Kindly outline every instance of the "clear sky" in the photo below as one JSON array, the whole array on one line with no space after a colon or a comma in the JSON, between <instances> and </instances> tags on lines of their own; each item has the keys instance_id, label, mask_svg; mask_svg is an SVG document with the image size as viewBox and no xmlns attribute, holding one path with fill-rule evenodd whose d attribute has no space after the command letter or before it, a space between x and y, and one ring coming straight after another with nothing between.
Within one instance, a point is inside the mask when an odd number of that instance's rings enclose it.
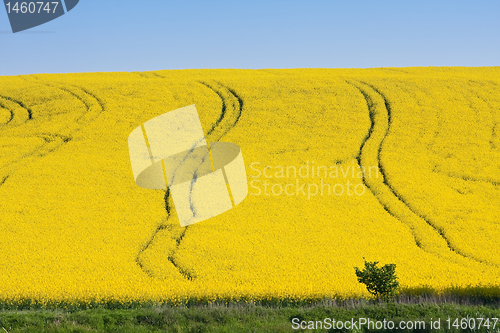
<instances>
[{"instance_id":1,"label":"clear sky","mask_svg":"<svg viewBox=\"0 0 500 333\"><path fill-rule=\"evenodd\" d=\"M303 68L310 67L347 68L422 66L500 66L500 0L451 1L401 0L396 1L316 0L211 1L127 0L80 0L79 4L70 12L55 20L35 28L15 34L11 32L6 10L0 6L0 75L105 71L138 71L195 68Z\"/></svg>"}]
</instances>

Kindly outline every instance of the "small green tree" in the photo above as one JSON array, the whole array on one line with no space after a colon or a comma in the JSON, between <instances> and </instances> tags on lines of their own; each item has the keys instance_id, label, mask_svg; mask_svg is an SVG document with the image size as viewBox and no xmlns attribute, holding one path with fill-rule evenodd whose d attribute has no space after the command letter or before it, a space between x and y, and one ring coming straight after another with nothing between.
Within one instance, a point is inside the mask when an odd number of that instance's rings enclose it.
<instances>
[{"instance_id":1,"label":"small green tree","mask_svg":"<svg viewBox=\"0 0 500 333\"><path fill-rule=\"evenodd\" d=\"M382 267L377 267L378 262L367 262L365 259L365 268L360 271L358 267L354 267L359 282L365 284L368 291L378 299L382 299L388 301L398 294L399 284L395 272L396 264L387 264Z\"/></svg>"}]
</instances>

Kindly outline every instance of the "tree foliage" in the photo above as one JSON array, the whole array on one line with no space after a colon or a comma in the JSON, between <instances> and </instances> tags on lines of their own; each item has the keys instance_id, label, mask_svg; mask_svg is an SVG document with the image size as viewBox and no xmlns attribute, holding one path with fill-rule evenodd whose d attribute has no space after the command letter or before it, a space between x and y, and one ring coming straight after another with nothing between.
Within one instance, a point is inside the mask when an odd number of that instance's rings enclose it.
<instances>
[{"instance_id":1,"label":"tree foliage","mask_svg":"<svg viewBox=\"0 0 500 333\"><path fill-rule=\"evenodd\" d=\"M362 271L358 267L354 267L358 281L366 285L368 291L378 299L389 300L398 294L399 287L399 283L395 272L396 264L387 264L381 267L377 267L378 262L367 262L365 259L365 266Z\"/></svg>"}]
</instances>

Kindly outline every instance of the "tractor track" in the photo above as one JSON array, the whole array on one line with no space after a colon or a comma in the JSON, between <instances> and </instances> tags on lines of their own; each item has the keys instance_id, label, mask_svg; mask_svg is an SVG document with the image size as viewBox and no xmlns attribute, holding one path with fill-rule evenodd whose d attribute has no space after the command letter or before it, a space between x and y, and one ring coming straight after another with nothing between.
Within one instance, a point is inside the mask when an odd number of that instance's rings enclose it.
<instances>
[{"instance_id":1,"label":"tractor track","mask_svg":"<svg viewBox=\"0 0 500 333\"><path fill-rule=\"evenodd\" d=\"M33 119L33 113L31 109L25 106L23 102L4 95L0 95L0 107L9 111L10 115L9 120L5 123L1 124L0 126L4 128L15 126L20 126L28 121ZM16 104L18 107L24 110L23 114L20 114L13 109L14 108L8 107L5 103L6 100L10 103ZM18 118L21 118L17 122L18 124L13 125L12 122ZM2 103L2 98L5 102Z\"/></svg>"},{"instance_id":2,"label":"tractor track","mask_svg":"<svg viewBox=\"0 0 500 333\"><path fill-rule=\"evenodd\" d=\"M4 177L0 182L0 187L6 182L10 175L8 175Z\"/></svg>"},{"instance_id":3,"label":"tractor track","mask_svg":"<svg viewBox=\"0 0 500 333\"><path fill-rule=\"evenodd\" d=\"M73 139L73 135L82 128L77 127L67 135L56 133L39 133L27 136L18 136L21 138L25 138L36 137L41 139L45 142L27 153L5 164L0 166L0 168L6 168L26 161L27 158L37 158L45 156L55 151L69 142ZM41 84L51 88L59 89L71 95L78 100L84 105L86 110L81 116L76 119L76 124L87 123L95 119L100 114L105 111L104 103L97 97L83 88L76 86L72 86L71 90L64 87L58 86L53 83L44 82L35 76L31 76ZM6 96L0 95L1 98L15 103L25 110L27 115L23 123L25 123L29 120L33 119L33 111L22 102ZM95 102L93 106L85 100L84 94L86 96ZM91 117L84 122L81 121L83 117L87 116L92 113ZM12 119L15 117L15 113L11 109ZM10 124L7 124L2 126L7 129ZM7 137L12 138L12 136Z\"/></svg>"},{"instance_id":4,"label":"tractor track","mask_svg":"<svg viewBox=\"0 0 500 333\"><path fill-rule=\"evenodd\" d=\"M9 118L5 123L1 124L0 125L0 126L4 126L7 125L13 120L14 116L14 112L1 103L1 100L0 103L0 108L1 108L8 111L10 113Z\"/></svg>"},{"instance_id":5,"label":"tractor track","mask_svg":"<svg viewBox=\"0 0 500 333\"><path fill-rule=\"evenodd\" d=\"M497 267L494 264L465 254L459 249L453 246L442 228L440 228L427 217L417 212L396 190L390 183L388 177L387 173L381 161L381 153L383 144L390 130L390 126L392 122L392 112L390 104L387 98L375 87L362 81L356 81L356 83L349 81L345 81L349 84L355 87L363 96L368 107L371 126L365 138L361 144L359 153L356 158L360 167L364 167L367 171L371 165L369 162L374 162L382 175L382 182L373 181L365 176L363 178L363 182L387 212L394 217L409 227L411 233L417 246L424 251L438 256L443 257L442 250L448 249L453 253L465 259L471 260L477 263ZM432 243L433 239L441 238L441 245ZM420 234L419 232L424 230L433 234L430 236ZM384 103L379 105L375 100L378 96ZM376 154L371 150L376 149ZM442 248L445 243L446 249Z\"/></svg>"},{"instance_id":6,"label":"tractor track","mask_svg":"<svg viewBox=\"0 0 500 333\"><path fill-rule=\"evenodd\" d=\"M495 116L495 111L500 111L500 110L495 110L495 109L488 100L474 91L477 97L487 104L490 111L492 115L492 125L489 143L490 147L491 150L495 150L498 148L496 142L498 139L498 134L497 132L499 123L496 121ZM486 81L486 83L474 80L469 80L469 84L470 83L482 86L480 87L484 87L487 84L494 86L497 90L499 86L497 83L490 81Z\"/></svg>"},{"instance_id":7,"label":"tractor track","mask_svg":"<svg viewBox=\"0 0 500 333\"><path fill-rule=\"evenodd\" d=\"M498 181L491 179L471 176L458 174L450 172L438 171L439 173L443 174L448 177L458 179L460 179L467 182L472 182L477 183L475 182L483 183L487 183L500 188L500 181Z\"/></svg>"},{"instance_id":8,"label":"tractor track","mask_svg":"<svg viewBox=\"0 0 500 333\"><path fill-rule=\"evenodd\" d=\"M148 79L158 78L165 79L165 77L158 74L154 72L136 72L136 74L143 78Z\"/></svg>"},{"instance_id":9,"label":"tractor track","mask_svg":"<svg viewBox=\"0 0 500 333\"><path fill-rule=\"evenodd\" d=\"M492 122L489 143L491 150L496 150L495 140L497 139L496 131L498 130L498 124L495 120L495 109L488 100L488 99L481 95L474 89L470 89L469 92L473 94L487 105L492 115ZM491 178L483 177L478 177L439 170L434 170L434 172L440 173L449 177L466 181L488 183L496 187L500 186L500 181ZM438 136L442 134L439 129L442 127L443 121L442 117L437 117L436 129L431 140L427 145L428 149L437 154L439 153L433 148ZM483 82L474 80L468 80L469 85L473 84L482 88L488 85L497 86L494 82L488 81ZM428 91L421 88L416 85L412 88L417 89L428 95ZM474 110L474 106L470 103L469 107ZM419 105L418 99L412 95L416 100L417 104ZM463 94L464 98L467 97ZM411 91L407 92L411 94Z\"/></svg>"},{"instance_id":10,"label":"tractor track","mask_svg":"<svg viewBox=\"0 0 500 333\"><path fill-rule=\"evenodd\" d=\"M8 100L18 105L25 110L26 110L27 114L27 118L26 121L29 120L33 119L33 114L32 110L28 107L21 101L19 101L10 97L2 95L0 95L0 98L2 98L6 100Z\"/></svg>"},{"instance_id":11,"label":"tractor track","mask_svg":"<svg viewBox=\"0 0 500 333\"><path fill-rule=\"evenodd\" d=\"M11 161L5 164L0 166L0 168L5 168L14 165L27 158L38 155L38 157L43 157L59 147L51 147L50 145L59 138L64 143L71 141L71 137L63 136L56 134L42 133L26 136L17 136L23 138L36 137L41 139L45 142L38 147L23 155L18 158ZM33 111L22 102L7 96L1 95L0 94L0 98L7 100L16 104L25 111L24 122L15 126L20 126L28 121L33 119ZM11 110L11 122L17 114L12 110ZM6 128L10 125L9 124L5 124ZM11 138L14 136L6 136Z\"/></svg>"},{"instance_id":12,"label":"tractor track","mask_svg":"<svg viewBox=\"0 0 500 333\"><path fill-rule=\"evenodd\" d=\"M202 81L198 81L198 83L209 89L221 99L222 103L221 111L218 118L206 134L206 142L212 142L220 140L224 136L238 123L242 115L243 103L243 99L232 89L216 81L210 82ZM175 247L168 256L168 259L179 272L183 276L188 280L192 280L196 278L196 274L190 269L184 267L176 260L176 255L190 226L186 226L175 239L176 243ZM172 228L163 224L157 227L148 241L139 252L136 258L136 263L145 273L154 278L155 274L152 270L145 267L140 258L143 253L149 249L155 238L158 233L164 230L172 231ZM170 216L171 207L170 204L170 191L167 189L164 196L165 206L167 213L167 221ZM193 188L196 178L191 183L191 189ZM155 73L153 74L159 77L165 78Z\"/></svg>"},{"instance_id":13,"label":"tractor track","mask_svg":"<svg viewBox=\"0 0 500 333\"><path fill-rule=\"evenodd\" d=\"M85 111L77 118L74 120L78 123L80 123L84 117L90 118L83 123L95 120L99 115L106 111L106 106L98 96L92 93L86 89L80 86L73 85L69 85L63 86L59 84L44 82L39 82L48 87L57 89L69 94L82 103L85 107ZM86 100L87 96L91 101ZM77 129L73 132L76 132L80 129ZM34 77L38 80L38 78Z\"/></svg>"}]
</instances>

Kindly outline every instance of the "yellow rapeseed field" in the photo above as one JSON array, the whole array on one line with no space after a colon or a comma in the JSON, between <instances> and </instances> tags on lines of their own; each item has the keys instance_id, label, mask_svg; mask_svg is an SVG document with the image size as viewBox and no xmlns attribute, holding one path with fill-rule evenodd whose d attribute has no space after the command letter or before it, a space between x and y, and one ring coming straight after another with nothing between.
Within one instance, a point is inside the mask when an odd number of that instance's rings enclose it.
<instances>
[{"instance_id":1,"label":"yellow rapeseed field","mask_svg":"<svg viewBox=\"0 0 500 333\"><path fill-rule=\"evenodd\" d=\"M0 77L0 301L5 302L131 302L233 299L309 299L368 296L364 286L357 282L353 267L363 265L363 259L395 264L401 285L407 289L429 287L436 291L477 286L495 289L500 283L500 67L481 68L386 68L382 69L192 70L120 73L96 73ZM163 113L192 104L197 107L207 140L233 142L241 147L249 182L249 195L241 204L224 214L182 229L179 224L172 199L165 191L141 189L134 182L128 150L128 134L140 124Z\"/></svg>"}]
</instances>

